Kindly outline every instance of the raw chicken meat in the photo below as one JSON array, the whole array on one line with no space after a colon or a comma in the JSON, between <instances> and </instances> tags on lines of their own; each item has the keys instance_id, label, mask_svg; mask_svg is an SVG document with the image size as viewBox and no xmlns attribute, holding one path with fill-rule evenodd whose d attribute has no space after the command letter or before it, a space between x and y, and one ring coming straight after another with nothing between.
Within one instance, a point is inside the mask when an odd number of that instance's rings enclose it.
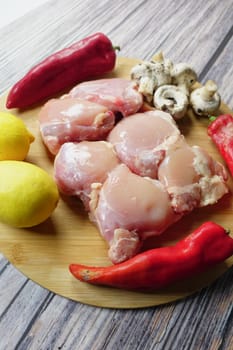
<instances>
[{"instance_id":1,"label":"raw chicken meat","mask_svg":"<svg viewBox=\"0 0 233 350\"><path fill-rule=\"evenodd\" d=\"M118 263L126 260L138 253L144 240L151 236L158 235L165 231L170 225L195 208L205 206L217 202L228 190L226 183L227 175L223 166L214 160L203 150L197 146L189 146L179 131L172 117L168 114L161 111L152 111L144 113L138 113L122 120L114 128L109 135L108 142L104 141L72 143L65 143L61 148L55 159L55 178L60 189L64 193L78 196L82 199L91 219L98 227L101 234L108 243L109 247L109 257L113 263Z\"/></svg>"},{"instance_id":2,"label":"raw chicken meat","mask_svg":"<svg viewBox=\"0 0 233 350\"><path fill-rule=\"evenodd\" d=\"M102 235L109 244L109 257L113 263L118 263L128 259L135 255L139 250L143 241L149 237L160 234L169 226L186 214L195 208L215 203L228 191L227 187L224 181L226 180L226 174L223 167L219 164L215 162L200 149L197 147L192 148L187 145L178 148L174 148L173 152L169 153L159 167L159 179L155 180L148 177L142 177L131 172L127 166L123 164L119 165L109 174L107 179L102 186L92 190L91 196L95 199L90 202L91 213ZM204 168L198 166L202 161ZM210 160L210 166L207 164Z\"/></svg>"},{"instance_id":3,"label":"raw chicken meat","mask_svg":"<svg viewBox=\"0 0 233 350\"><path fill-rule=\"evenodd\" d=\"M90 204L92 215L95 219L101 233L110 246L109 253L109 257L114 264L128 259L135 255L140 249L142 241L150 236L157 235L164 231L168 226L178 220L182 214L176 214L172 209L168 194L165 188L160 181L142 177L131 172L126 165L120 164L111 172L100 190L99 189L93 190L92 194L98 191L98 195L94 194L94 199Z\"/></svg>"},{"instance_id":4,"label":"raw chicken meat","mask_svg":"<svg viewBox=\"0 0 233 350\"><path fill-rule=\"evenodd\" d=\"M152 178L157 178L158 167L165 156L167 150L172 144L183 141L184 139L176 125L173 118L167 113L155 110L143 113L139 113L121 120L113 129L109 134L108 139L115 147L117 153L122 162L126 164L132 171L141 176L148 176Z\"/></svg>"},{"instance_id":5,"label":"raw chicken meat","mask_svg":"<svg viewBox=\"0 0 233 350\"><path fill-rule=\"evenodd\" d=\"M87 211L89 209L90 194L93 188L97 188L106 180L108 173L118 165L119 161L114 150L112 145L110 143L103 141L83 141L79 143L68 142L62 145L58 153L55 158L54 165L54 177L61 192L67 195L76 196L80 197Z\"/></svg>"},{"instance_id":6,"label":"raw chicken meat","mask_svg":"<svg viewBox=\"0 0 233 350\"><path fill-rule=\"evenodd\" d=\"M225 168L219 163L213 160L204 150L197 146L191 147L184 143L182 146L176 147L171 147L167 152L166 156L160 165L158 171L158 178L168 191L173 209L177 213L186 213L191 211L197 207L201 207L216 203L228 190L226 185L227 175Z\"/></svg>"},{"instance_id":7,"label":"raw chicken meat","mask_svg":"<svg viewBox=\"0 0 233 350\"><path fill-rule=\"evenodd\" d=\"M132 257L139 251L144 240L151 236L158 235L165 231L167 227L195 208L205 206L217 202L228 190L226 183L227 175L224 167L214 160L203 150L197 146L189 146L181 133L172 117L167 113L154 110L128 116L134 109L140 105L137 93L131 85L124 85L121 78L81 84L72 90L69 96L49 101L42 109L39 117L42 136L45 143L51 152L56 155L54 164L55 176L59 189L65 194L80 197L91 219L97 226L109 246L109 256L113 263L119 263ZM115 125L115 111L119 111L126 117ZM92 102L72 96L79 91L82 98L91 98ZM130 99L126 93L121 91L128 91ZM105 106L94 102L105 103ZM107 139L107 141L95 141ZM136 102L132 103L134 97Z\"/></svg>"},{"instance_id":8,"label":"raw chicken meat","mask_svg":"<svg viewBox=\"0 0 233 350\"><path fill-rule=\"evenodd\" d=\"M110 110L114 112L119 112L125 117L135 113L139 110L143 103L143 99L142 94L138 92L137 88L137 84L131 80L124 79L120 78L113 78L111 79L103 79L92 81L85 82L78 85L71 90L68 96L75 97L88 100L106 106Z\"/></svg>"},{"instance_id":9,"label":"raw chicken meat","mask_svg":"<svg viewBox=\"0 0 233 350\"><path fill-rule=\"evenodd\" d=\"M203 150L197 146L192 147L188 145L170 116L163 112L156 111L142 114L136 114L122 121L113 129L108 138L114 145L117 153L123 164L112 170L104 184L97 189L93 189L92 195L94 199L90 204L92 215L102 235L110 245L109 256L113 263L118 263L128 259L137 253L143 241L151 235L157 235L165 231L165 229L184 215L196 208L216 203L228 190L226 183L227 174L223 166L214 160ZM143 160L141 169L138 165L139 156ZM146 153L147 157L143 158Z\"/></svg>"},{"instance_id":10,"label":"raw chicken meat","mask_svg":"<svg viewBox=\"0 0 233 350\"><path fill-rule=\"evenodd\" d=\"M115 121L115 117L113 113L105 107L99 104L76 98L66 98L64 99L51 99L43 106L39 114L40 131L44 142L50 152L54 155L58 152L62 144L69 141L98 140L105 139L110 130L113 128Z\"/></svg>"}]
</instances>

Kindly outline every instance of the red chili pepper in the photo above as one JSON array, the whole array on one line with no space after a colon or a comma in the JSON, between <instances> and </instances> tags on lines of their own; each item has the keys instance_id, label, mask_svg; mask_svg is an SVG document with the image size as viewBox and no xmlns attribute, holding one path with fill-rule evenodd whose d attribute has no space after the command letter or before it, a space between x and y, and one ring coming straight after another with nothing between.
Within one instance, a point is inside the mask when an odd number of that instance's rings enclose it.
<instances>
[{"instance_id":1,"label":"red chili pepper","mask_svg":"<svg viewBox=\"0 0 233 350\"><path fill-rule=\"evenodd\" d=\"M159 289L203 271L212 266L225 260L233 254L233 239L229 236L224 228L213 222L206 222L188 236L174 245L166 247L156 248L139 254L125 262L116 265L105 267L91 267L72 263L69 267L70 271L75 277L81 281L99 285L104 285L133 290L150 290Z\"/></svg>"},{"instance_id":2,"label":"red chili pepper","mask_svg":"<svg viewBox=\"0 0 233 350\"><path fill-rule=\"evenodd\" d=\"M232 176L233 176L233 117L230 115L226 114L224 115L218 116L208 127L207 131L212 140L216 145L219 151L226 163L230 171Z\"/></svg>"},{"instance_id":3,"label":"red chili pepper","mask_svg":"<svg viewBox=\"0 0 233 350\"><path fill-rule=\"evenodd\" d=\"M7 108L26 108L66 89L82 81L96 77L110 71L114 68L116 59L116 54L111 42L108 37L101 33L96 33L76 43L71 46L59 51L48 57L34 67L18 82L12 88L8 96L6 104Z\"/></svg>"}]
</instances>

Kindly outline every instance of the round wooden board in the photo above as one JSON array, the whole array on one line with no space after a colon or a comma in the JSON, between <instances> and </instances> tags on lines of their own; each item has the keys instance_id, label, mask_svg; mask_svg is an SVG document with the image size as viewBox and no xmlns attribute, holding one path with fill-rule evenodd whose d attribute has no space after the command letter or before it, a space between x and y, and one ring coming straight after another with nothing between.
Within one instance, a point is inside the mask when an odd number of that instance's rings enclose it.
<instances>
[{"instance_id":1,"label":"round wooden board","mask_svg":"<svg viewBox=\"0 0 233 350\"><path fill-rule=\"evenodd\" d=\"M79 263L99 266L110 264L107 254L107 248L106 244L99 234L97 229L91 224L78 199L61 197L59 204L50 219L38 226L28 229L17 229L0 224L0 250L9 260L12 264L28 277L40 285L62 296L84 303L100 307L119 308L138 308L158 305L183 298L197 291L210 284L225 272L233 263L233 257L211 270L198 276L191 278L166 289L151 293L142 293L95 286L80 282L71 275L68 269L69 263ZM232 214L233 204L233 197L229 193L219 203L210 207L196 210L179 221L159 237L146 243L147 247L171 244L185 235L187 235L205 221L212 220L228 228L233 232ZM35 136L35 141L31 146L29 154L26 160L36 164L47 170L51 174L53 174L53 160L48 154L40 138L37 117L40 106L26 111L13 110L9 111L22 119ZM208 137L206 131L208 121L203 118L196 118L190 110L187 116L179 122L179 126L189 143L202 146L216 159L223 162L211 141ZM132 66L138 63L137 59L118 57L115 71L106 77L129 77L129 73ZM0 98L0 110L5 111L6 94ZM232 113L226 105L222 103L219 113ZM231 192L233 188L232 179L228 179Z\"/></svg>"}]
</instances>

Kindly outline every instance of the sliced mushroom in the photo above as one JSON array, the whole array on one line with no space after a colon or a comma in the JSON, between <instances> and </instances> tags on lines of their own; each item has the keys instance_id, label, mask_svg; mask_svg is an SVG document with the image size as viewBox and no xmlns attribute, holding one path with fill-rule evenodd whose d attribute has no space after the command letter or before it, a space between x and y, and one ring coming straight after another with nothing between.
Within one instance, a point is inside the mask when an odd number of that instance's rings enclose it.
<instances>
[{"instance_id":1,"label":"sliced mushroom","mask_svg":"<svg viewBox=\"0 0 233 350\"><path fill-rule=\"evenodd\" d=\"M172 80L172 84L179 86L187 95L189 95L190 89L190 88L197 80L197 76L196 72L187 64L185 63L178 63L173 66L173 67L171 71Z\"/></svg>"},{"instance_id":2,"label":"sliced mushroom","mask_svg":"<svg viewBox=\"0 0 233 350\"><path fill-rule=\"evenodd\" d=\"M191 93L190 98L190 103L193 109L196 114L202 116L209 115L215 113L218 109L220 105L221 101L221 97L217 91L217 86L215 82L211 80L208 80L205 85L201 87L196 89Z\"/></svg>"},{"instance_id":3,"label":"sliced mushroom","mask_svg":"<svg viewBox=\"0 0 233 350\"><path fill-rule=\"evenodd\" d=\"M151 62L146 61L138 64L132 68L131 73L131 79L135 80L138 85L138 89L145 97L148 102L150 102L153 100L153 96L155 89L162 85L171 83L171 76L170 72L171 70L172 64L170 60L164 59L162 52L160 52L153 57Z\"/></svg>"},{"instance_id":4,"label":"sliced mushroom","mask_svg":"<svg viewBox=\"0 0 233 350\"><path fill-rule=\"evenodd\" d=\"M177 120L183 117L184 117L188 107L188 98L186 94L177 86L171 85L164 85L160 87L155 91L153 102L154 102L154 106L159 109L167 112L171 114L175 120Z\"/></svg>"}]
</instances>

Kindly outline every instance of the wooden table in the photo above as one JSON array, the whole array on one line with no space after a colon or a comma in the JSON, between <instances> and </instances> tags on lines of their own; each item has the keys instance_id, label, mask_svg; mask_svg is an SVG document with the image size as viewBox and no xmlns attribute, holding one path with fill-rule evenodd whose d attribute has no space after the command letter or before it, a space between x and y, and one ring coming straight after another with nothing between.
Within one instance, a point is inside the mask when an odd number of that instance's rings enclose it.
<instances>
[{"instance_id":1,"label":"wooden table","mask_svg":"<svg viewBox=\"0 0 233 350\"><path fill-rule=\"evenodd\" d=\"M0 29L0 94L4 93L34 64L50 54L94 32L101 31L107 34L114 43L121 46L120 56L148 59L156 52L160 50L175 62L184 61L190 62L198 73L199 80L204 83L209 77L218 83L220 93L225 103L233 110L233 0L208 0L204 2L200 0L181 1L161 0L156 1L150 0L115 1L101 0L94 2L90 0L79 1L75 0L51 0L10 24ZM191 296L179 301L155 307L128 310L100 308L72 301L57 295L31 281L8 262L4 256L0 254L0 350L28 349L42 350L46 349L91 350L115 349L196 350L210 349L233 350L233 269L231 268L210 286Z\"/></svg>"}]
</instances>

